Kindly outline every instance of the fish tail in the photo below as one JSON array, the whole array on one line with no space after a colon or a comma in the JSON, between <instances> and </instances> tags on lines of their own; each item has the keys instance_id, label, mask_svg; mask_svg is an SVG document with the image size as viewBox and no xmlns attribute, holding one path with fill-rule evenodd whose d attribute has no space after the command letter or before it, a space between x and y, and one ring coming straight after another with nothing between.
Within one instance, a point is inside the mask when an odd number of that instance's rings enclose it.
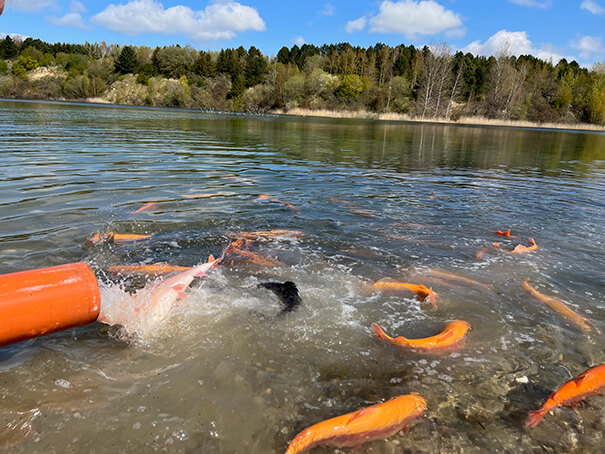
<instances>
[{"instance_id":1,"label":"fish tail","mask_svg":"<svg viewBox=\"0 0 605 454\"><path fill-rule=\"evenodd\" d=\"M392 339L378 324L374 323L371 326L372 331L375 336L381 339L392 340Z\"/></svg>"},{"instance_id":2,"label":"fish tail","mask_svg":"<svg viewBox=\"0 0 605 454\"><path fill-rule=\"evenodd\" d=\"M231 242L223 252L221 256L221 258L223 258L234 251L235 247L234 244L235 242L232 243Z\"/></svg>"},{"instance_id":3,"label":"fish tail","mask_svg":"<svg viewBox=\"0 0 605 454\"><path fill-rule=\"evenodd\" d=\"M528 429L534 427L541 422L545 415L546 415L547 411L544 407L539 409L540 410L530 411L527 420L526 418L525 427Z\"/></svg>"}]
</instances>

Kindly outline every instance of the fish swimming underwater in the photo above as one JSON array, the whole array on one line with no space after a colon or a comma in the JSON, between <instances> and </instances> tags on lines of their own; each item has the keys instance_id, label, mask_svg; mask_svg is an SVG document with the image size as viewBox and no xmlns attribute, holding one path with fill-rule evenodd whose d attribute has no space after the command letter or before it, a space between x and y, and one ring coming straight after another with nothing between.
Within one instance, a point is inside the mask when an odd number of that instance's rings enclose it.
<instances>
[{"instance_id":1,"label":"fish swimming underwater","mask_svg":"<svg viewBox=\"0 0 605 454\"><path fill-rule=\"evenodd\" d=\"M471 326L465 321L458 320L450 322L442 332L434 336L425 338L415 339L410 339L400 336L395 338L389 337L378 324L372 323L372 332L379 338L385 340L399 347L408 348L420 352L428 352L437 353L453 349L461 344L464 339L467 332Z\"/></svg>"},{"instance_id":2,"label":"fish swimming underwater","mask_svg":"<svg viewBox=\"0 0 605 454\"><path fill-rule=\"evenodd\" d=\"M584 317L576 312L563 302L551 297L544 295L531 286L528 281L524 281L522 285L524 290L530 295L542 302L551 309L557 312L583 331L591 333L592 329L588 323L588 319Z\"/></svg>"},{"instance_id":3,"label":"fish swimming underwater","mask_svg":"<svg viewBox=\"0 0 605 454\"><path fill-rule=\"evenodd\" d=\"M491 285L482 283L472 279L452 273L434 269L427 272L431 275L448 280L453 280L468 284L481 289L493 292L493 289Z\"/></svg>"},{"instance_id":4,"label":"fish swimming underwater","mask_svg":"<svg viewBox=\"0 0 605 454\"><path fill-rule=\"evenodd\" d=\"M258 285L259 288L263 287L274 292L285 306L282 312L290 312L295 310L302 302L302 301L295 283L291 281L287 281L283 283L275 282L262 283Z\"/></svg>"},{"instance_id":5,"label":"fish swimming underwater","mask_svg":"<svg viewBox=\"0 0 605 454\"><path fill-rule=\"evenodd\" d=\"M94 245L102 243L111 243L118 244L134 242L146 239L151 238L152 235L131 234L121 234L111 231L105 234L95 234L87 241L86 245Z\"/></svg>"},{"instance_id":6,"label":"fish swimming underwater","mask_svg":"<svg viewBox=\"0 0 605 454\"><path fill-rule=\"evenodd\" d=\"M185 271L190 269L193 267L187 267L165 264L167 263L154 263L156 264L144 265L116 265L108 267L108 271L117 274L131 274L154 275L158 275L169 274L178 271Z\"/></svg>"},{"instance_id":7,"label":"fish swimming underwater","mask_svg":"<svg viewBox=\"0 0 605 454\"><path fill-rule=\"evenodd\" d=\"M275 230L260 231L246 232L232 233L241 238L248 240L266 241L270 239L292 237L297 238L305 234L301 231L293 230L273 229Z\"/></svg>"},{"instance_id":8,"label":"fish swimming underwater","mask_svg":"<svg viewBox=\"0 0 605 454\"><path fill-rule=\"evenodd\" d=\"M414 284L385 280L381 280L374 283L372 286L375 290L379 290L383 292L405 292L403 293L411 292L415 293L421 301L428 301L436 308L436 301L437 293L432 290L432 288L428 288L421 284Z\"/></svg>"},{"instance_id":9,"label":"fish swimming underwater","mask_svg":"<svg viewBox=\"0 0 605 454\"><path fill-rule=\"evenodd\" d=\"M217 196L222 195L222 193L200 193L196 194L187 194L181 195L181 197L189 199L208 198L214 197Z\"/></svg>"},{"instance_id":10,"label":"fish swimming underwater","mask_svg":"<svg viewBox=\"0 0 605 454\"><path fill-rule=\"evenodd\" d=\"M155 210L158 208L157 204L154 202L150 202L146 203L136 210L132 212L134 213L139 213L139 212Z\"/></svg>"},{"instance_id":11,"label":"fish swimming underwater","mask_svg":"<svg viewBox=\"0 0 605 454\"><path fill-rule=\"evenodd\" d=\"M550 410L560 406L574 406L583 399L589 395L598 393L605 388L605 363L590 369L578 376L567 382L550 396L546 402L537 410L530 412L525 424L525 428L531 428L536 426Z\"/></svg>"},{"instance_id":12,"label":"fish swimming underwater","mask_svg":"<svg viewBox=\"0 0 605 454\"><path fill-rule=\"evenodd\" d=\"M230 255L236 255L243 258L247 262L262 266L269 267L279 267L284 265L280 261L263 257L262 255L249 251L243 250L237 247L232 243L225 252L225 256Z\"/></svg>"},{"instance_id":13,"label":"fish swimming underwater","mask_svg":"<svg viewBox=\"0 0 605 454\"><path fill-rule=\"evenodd\" d=\"M401 431L407 432L407 428L409 421L420 416L426 408L426 402L422 397L416 394L409 394L396 397L385 402L320 422L301 431L292 441L287 449L286 454L298 454L319 445L328 445L338 447L355 447L370 441L387 438Z\"/></svg>"}]
</instances>

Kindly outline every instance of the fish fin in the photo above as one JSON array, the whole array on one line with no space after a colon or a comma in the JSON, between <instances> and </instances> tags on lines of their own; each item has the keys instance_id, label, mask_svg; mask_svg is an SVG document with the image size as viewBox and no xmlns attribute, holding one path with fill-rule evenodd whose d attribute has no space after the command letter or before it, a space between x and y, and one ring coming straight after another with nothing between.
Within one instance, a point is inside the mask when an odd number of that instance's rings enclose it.
<instances>
[{"instance_id":1,"label":"fish fin","mask_svg":"<svg viewBox=\"0 0 605 454\"><path fill-rule=\"evenodd\" d=\"M437 303L436 302L438 295L437 293L433 291L432 286L430 289L429 287L429 292L425 300L432 304L433 309L438 309Z\"/></svg>"},{"instance_id":2,"label":"fish fin","mask_svg":"<svg viewBox=\"0 0 605 454\"><path fill-rule=\"evenodd\" d=\"M542 409L538 409L540 410L530 411L527 420L526 418L525 427L528 429L534 427L543 419L546 413L546 411Z\"/></svg>"},{"instance_id":3,"label":"fish fin","mask_svg":"<svg viewBox=\"0 0 605 454\"><path fill-rule=\"evenodd\" d=\"M372 331L375 336L382 339L388 339L390 338L386 333L378 324L374 323L371 326Z\"/></svg>"},{"instance_id":4,"label":"fish fin","mask_svg":"<svg viewBox=\"0 0 605 454\"><path fill-rule=\"evenodd\" d=\"M346 425L350 424L350 423L359 418L368 416L377 411L379 411L379 409L374 407L367 407L369 408L365 408L353 413L349 419L345 424Z\"/></svg>"},{"instance_id":5,"label":"fish fin","mask_svg":"<svg viewBox=\"0 0 605 454\"><path fill-rule=\"evenodd\" d=\"M407 424L405 424L401 431L405 435L407 435L409 431L409 425Z\"/></svg>"},{"instance_id":6,"label":"fish fin","mask_svg":"<svg viewBox=\"0 0 605 454\"><path fill-rule=\"evenodd\" d=\"M198 277L203 277L208 275L203 271L201 271L197 273L193 276Z\"/></svg>"},{"instance_id":7,"label":"fish fin","mask_svg":"<svg viewBox=\"0 0 605 454\"><path fill-rule=\"evenodd\" d=\"M178 292L178 298L182 298L181 299L186 297L186 294L183 292Z\"/></svg>"},{"instance_id":8,"label":"fish fin","mask_svg":"<svg viewBox=\"0 0 605 454\"><path fill-rule=\"evenodd\" d=\"M215 261L215 259L213 255L211 254L210 253L208 260L207 264L208 263Z\"/></svg>"},{"instance_id":9,"label":"fish fin","mask_svg":"<svg viewBox=\"0 0 605 454\"><path fill-rule=\"evenodd\" d=\"M442 341L447 339L453 336L454 335L454 331L452 330L446 330L446 331L439 335L439 341Z\"/></svg>"},{"instance_id":10,"label":"fish fin","mask_svg":"<svg viewBox=\"0 0 605 454\"><path fill-rule=\"evenodd\" d=\"M179 293L184 291L186 288L186 286L182 284L177 284L171 287L171 288L175 291Z\"/></svg>"}]
</instances>

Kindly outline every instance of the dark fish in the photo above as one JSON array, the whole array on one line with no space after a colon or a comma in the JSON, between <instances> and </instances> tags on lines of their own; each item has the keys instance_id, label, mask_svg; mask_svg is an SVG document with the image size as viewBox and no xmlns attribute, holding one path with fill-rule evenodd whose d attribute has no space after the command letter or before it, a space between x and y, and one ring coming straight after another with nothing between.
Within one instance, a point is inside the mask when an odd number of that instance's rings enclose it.
<instances>
[{"instance_id":1,"label":"dark fish","mask_svg":"<svg viewBox=\"0 0 605 454\"><path fill-rule=\"evenodd\" d=\"M302 302L302 301L295 283L290 281L287 281L283 283L274 282L262 283L258 285L259 288L263 287L274 292L285 306L282 312L290 312L296 309Z\"/></svg>"}]
</instances>

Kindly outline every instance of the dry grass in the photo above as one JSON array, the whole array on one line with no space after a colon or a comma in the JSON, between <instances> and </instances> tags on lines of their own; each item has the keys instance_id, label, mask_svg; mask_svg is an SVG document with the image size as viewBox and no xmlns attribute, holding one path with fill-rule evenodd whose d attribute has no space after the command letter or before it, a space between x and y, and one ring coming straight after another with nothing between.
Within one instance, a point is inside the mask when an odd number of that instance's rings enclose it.
<instances>
[{"instance_id":1,"label":"dry grass","mask_svg":"<svg viewBox=\"0 0 605 454\"><path fill-rule=\"evenodd\" d=\"M571 124L567 123L538 123L526 121L520 121L491 119L483 117L462 117L455 121L450 120L443 118L427 118L423 119L405 114L389 113L378 113L363 111L314 110L308 109L297 108L286 111L276 111L275 113L279 114L308 117L344 118L351 119L366 119L390 121L400 121L468 125L494 126L507 127L534 128L543 129L578 130L605 132L605 126L582 123Z\"/></svg>"}]
</instances>

